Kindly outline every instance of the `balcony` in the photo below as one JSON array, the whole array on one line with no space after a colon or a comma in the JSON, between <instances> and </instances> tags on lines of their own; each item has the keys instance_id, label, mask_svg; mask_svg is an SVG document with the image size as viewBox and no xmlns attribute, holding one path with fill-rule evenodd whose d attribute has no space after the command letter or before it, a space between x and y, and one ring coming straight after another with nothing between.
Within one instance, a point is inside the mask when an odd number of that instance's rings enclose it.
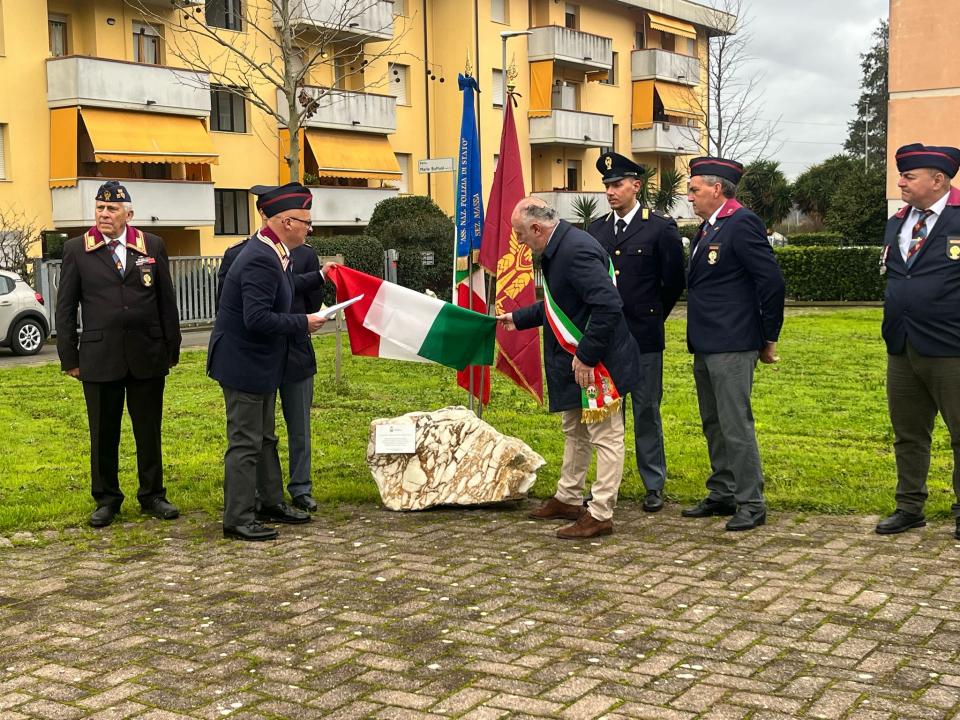
<instances>
[{"instance_id":1,"label":"balcony","mask_svg":"<svg viewBox=\"0 0 960 720\"><path fill-rule=\"evenodd\" d=\"M380 134L390 134L396 132L396 98L392 96L313 87L307 87L306 91L313 97L318 97L322 91L327 93L320 97L316 112L303 122L306 127L334 129ZM287 117L287 106L285 97L278 91L278 108L283 117Z\"/></svg>"},{"instance_id":2,"label":"balcony","mask_svg":"<svg viewBox=\"0 0 960 720\"><path fill-rule=\"evenodd\" d=\"M295 29L312 28L323 34L325 40L332 42L346 40L389 40L393 38L394 24L394 0L365 0L355 3L345 3L341 0L292 0L290 6L291 24ZM274 12L274 25L280 26L279 17Z\"/></svg>"},{"instance_id":3,"label":"balcony","mask_svg":"<svg viewBox=\"0 0 960 720\"><path fill-rule=\"evenodd\" d=\"M699 128L695 126L681 125L657 121L649 128L631 130L631 152L636 153L658 153L674 155L691 155L699 152L698 142Z\"/></svg>"},{"instance_id":4,"label":"balcony","mask_svg":"<svg viewBox=\"0 0 960 720\"><path fill-rule=\"evenodd\" d=\"M675 53L658 49L634 50L631 55L631 65L632 81L654 79L691 86L699 85L701 76L700 63L698 58Z\"/></svg>"},{"instance_id":5,"label":"balcony","mask_svg":"<svg viewBox=\"0 0 960 720\"><path fill-rule=\"evenodd\" d=\"M206 73L183 69L80 56L67 56L47 60L47 99L49 108L78 106L110 108L202 117L209 116L211 108L209 79Z\"/></svg>"},{"instance_id":6,"label":"balcony","mask_svg":"<svg viewBox=\"0 0 960 720\"><path fill-rule=\"evenodd\" d=\"M397 196L399 191L395 188L378 188L314 186L309 188L313 197L313 202L311 214L314 226L365 226L369 221L375 207L380 201Z\"/></svg>"},{"instance_id":7,"label":"balcony","mask_svg":"<svg viewBox=\"0 0 960 720\"><path fill-rule=\"evenodd\" d=\"M532 27L528 48L528 57L530 62L549 60L586 71L609 70L612 64L612 39L559 26Z\"/></svg>"},{"instance_id":8,"label":"balcony","mask_svg":"<svg viewBox=\"0 0 960 720\"><path fill-rule=\"evenodd\" d=\"M547 117L529 118L529 135L531 144L550 144L585 147L608 147L613 145L613 116L569 110L552 109Z\"/></svg>"},{"instance_id":9,"label":"balcony","mask_svg":"<svg viewBox=\"0 0 960 720\"><path fill-rule=\"evenodd\" d=\"M182 227L213 226L215 220L214 183L153 180L137 180L125 179L121 181L134 199L134 226L143 229L154 227ZM104 178L80 178L75 187L52 188L53 219L55 227L90 227L94 222L95 195Z\"/></svg>"},{"instance_id":10,"label":"balcony","mask_svg":"<svg viewBox=\"0 0 960 720\"><path fill-rule=\"evenodd\" d=\"M532 196L542 199L557 211L561 218L570 222L580 221L579 217L574 210L574 204L577 198L593 198L596 202L595 217L603 215L609 212L609 206L604 192L553 191L533 192Z\"/></svg>"}]
</instances>

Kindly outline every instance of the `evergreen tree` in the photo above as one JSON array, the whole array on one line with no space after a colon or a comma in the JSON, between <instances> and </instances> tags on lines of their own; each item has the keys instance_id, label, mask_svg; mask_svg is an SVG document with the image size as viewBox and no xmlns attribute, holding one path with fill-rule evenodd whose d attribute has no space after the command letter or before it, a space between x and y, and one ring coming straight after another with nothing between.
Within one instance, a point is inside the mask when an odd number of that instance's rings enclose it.
<instances>
[{"instance_id":1,"label":"evergreen tree","mask_svg":"<svg viewBox=\"0 0 960 720\"><path fill-rule=\"evenodd\" d=\"M750 209L760 217L768 228L783 220L790 212L792 203L790 186L777 162L768 160L754 162L747 166L738 188L738 198L742 204Z\"/></svg>"},{"instance_id":2,"label":"evergreen tree","mask_svg":"<svg viewBox=\"0 0 960 720\"><path fill-rule=\"evenodd\" d=\"M875 245L882 244L887 217L887 207L885 193L885 169L879 164L872 164L868 171L848 172L834 192L826 218L826 225L830 230L843 235L845 245Z\"/></svg>"},{"instance_id":3,"label":"evergreen tree","mask_svg":"<svg viewBox=\"0 0 960 720\"><path fill-rule=\"evenodd\" d=\"M886 163L888 88L889 20L883 19L873 34L874 43L869 51L860 55L862 73L860 98L855 106L857 117L848 123L848 135L843 149L853 157L863 161L865 148L865 129L868 130L867 146L870 165L876 163L884 168Z\"/></svg>"},{"instance_id":4,"label":"evergreen tree","mask_svg":"<svg viewBox=\"0 0 960 720\"><path fill-rule=\"evenodd\" d=\"M863 164L844 154L838 154L827 159L822 162L807 169L796 178L793 187L793 199L799 209L821 223L825 220L834 194L846 175L853 171L863 173Z\"/></svg>"}]
</instances>

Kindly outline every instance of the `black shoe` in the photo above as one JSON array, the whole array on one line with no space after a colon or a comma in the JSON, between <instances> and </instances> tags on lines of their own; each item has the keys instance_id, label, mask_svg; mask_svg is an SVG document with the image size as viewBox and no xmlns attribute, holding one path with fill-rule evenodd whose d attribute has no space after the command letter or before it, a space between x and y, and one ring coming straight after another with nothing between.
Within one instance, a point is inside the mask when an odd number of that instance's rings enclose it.
<instances>
[{"instance_id":1,"label":"black shoe","mask_svg":"<svg viewBox=\"0 0 960 720\"><path fill-rule=\"evenodd\" d=\"M681 515L685 517L700 518L715 516L727 516L734 515L736 511L736 506L732 503L720 502L707 497L694 506L681 510Z\"/></svg>"},{"instance_id":2,"label":"black shoe","mask_svg":"<svg viewBox=\"0 0 960 720\"><path fill-rule=\"evenodd\" d=\"M259 522L254 521L244 525L240 525L231 527L227 526L223 526L223 537L249 541L264 541L276 539L279 535L276 529L266 527Z\"/></svg>"},{"instance_id":3,"label":"black shoe","mask_svg":"<svg viewBox=\"0 0 960 720\"><path fill-rule=\"evenodd\" d=\"M762 507L751 510L749 507L741 506L730 520L726 523L725 527L727 531L741 531L750 530L765 524L766 520L766 510Z\"/></svg>"},{"instance_id":4,"label":"black shoe","mask_svg":"<svg viewBox=\"0 0 960 720\"><path fill-rule=\"evenodd\" d=\"M262 522L294 524L301 524L310 522L310 516L308 513L298 510L283 502L272 506L262 506L256 510L255 519Z\"/></svg>"},{"instance_id":5,"label":"black shoe","mask_svg":"<svg viewBox=\"0 0 960 720\"><path fill-rule=\"evenodd\" d=\"M296 496L292 500L292 504L296 507L300 509L311 513L316 511L318 507L316 502L309 493Z\"/></svg>"},{"instance_id":6,"label":"black shoe","mask_svg":"<svg viewBox=\"0 0 960 720\"><path fill-rule=\"evenodd\" d=\"M171 520L179 517L179 510L171 503L161 496L150 501L145 505L141 506L141 512L161 520Z\"/></svg>"},{"instance_id":7,"label":"black shoe","mask_svg":"<svg viewBox=\"0 0 960 720\"><path fill-rule=\"evenodd\" d=\"M662 491L658 490L648 490L644 499L642 507L645 512L658 512L664 508L664 502L662 496Z\"/></svg>"},{"instance_id":8,"label":"black shoe","mask_svg":"<svg viewBox=\"0 0 960 720\"><path fill-rule=\"evenodd\" d=\"M89 516L89 524L93 527L105 527L110 525L118 512L118 507L109 506L100 506Z\"/></svg>"},{"instance_id":9,"label":"black shoe","mask_svg":"<svg viewBox=\"0 0 960 720\"><path fill-rule=\"evenodd\" d=\"M897 534L913 528L922 527L926 525L924 514L914 514L898 509L891 515L878 522L875 529L877 534Z\"/></svg>"}]
</instances>

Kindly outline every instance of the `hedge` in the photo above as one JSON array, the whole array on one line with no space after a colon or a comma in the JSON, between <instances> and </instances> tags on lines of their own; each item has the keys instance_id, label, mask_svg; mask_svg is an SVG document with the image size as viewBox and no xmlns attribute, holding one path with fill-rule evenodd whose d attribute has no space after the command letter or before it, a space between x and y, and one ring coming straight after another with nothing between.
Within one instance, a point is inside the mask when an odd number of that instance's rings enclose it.
<instances>
[{"instance_id":1,"label":"hedge","mask_svg":"<svg viewBox=\"0 0 960 720\"><path fill-rule=\"evenodd\" d=\"M875 301L884 299L884 277L879 272L880 253L876 247L792 247L775 248L775 254L786 281L787 299L808 301Z\"/></svg>"},{"instance_id":2,"label":"hedge","mask_svg":"<svg viewBox=\"0 0 960 720\"><path fill-rule=\"evenodd\" d=\"M826 232L812 232L808 233L799 233L788 236L787 242L789 246L798 247L807 247L820 246L839 247L852 244L845 241L842 235L836 233Z\"/></svg>"},{"instance_id":3,"label":"hedge","mask_svg":"<svg viewBox=\"0 0 960 720\"><path fill-rule=\"evenodd\" d=\"M344 264L352 268L377 277L383 277L383 247L377 238L369 235L336 235L325 237L309 237L308 241L320 256L343 255ZM326 283L324 290L324 302L329 305L335 302L334 289L331 283Z\"/></svg>"}]
</instances>

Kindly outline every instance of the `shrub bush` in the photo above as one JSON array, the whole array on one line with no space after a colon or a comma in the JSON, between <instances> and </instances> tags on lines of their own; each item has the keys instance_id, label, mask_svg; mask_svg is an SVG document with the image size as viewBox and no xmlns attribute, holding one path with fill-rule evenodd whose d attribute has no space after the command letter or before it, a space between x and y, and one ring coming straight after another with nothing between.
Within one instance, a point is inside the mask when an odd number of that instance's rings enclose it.
<instances>
[{"instance_id":1,"label":"shrub bush","mask_svg":"<svg viewBox=\"0 0 960 720\"><path fill-rule=\"evenodd\" d=\"M309 237L308 241L320 256L342 255L344 259L344 264L349 267L377 277L383 277L383 247L377 238L369 235L336 235L327 237ZM326 283L324 287L324 302L328 305L335 303L335 292L331 283Z\"/></svg>"},{"instance_id":2,"label":"shrub bush","mask_svg":"<svg viewBox=\"0 0 960 720\"><path fill-rule=\"evenodd\" d=\"M686 224L677 226L681 236L692 241L699 229L699 224Z\"/></svg>"},{"instance_id":3,"label":"shrub bush","mask_svg":"<svg viewBox=\"0 0 960 720\"><path fill-rule=\"evenodd\" d=\"M788 246L801 247L841 247L845 245L849 245L840 234L828 232L812 232L808 233L799 233L787 236Z\"/></svg>"},{"instance_id":4,"label":"shrub bush","mask_svg":"<svg viewBox=\"0 0 960 720\"><path fill-rule=\"evenodd\" d=\"M810 301L874 301L883 299L885 278L879 273L880 254L877 248L871 247L787 247L775 249L776 257L786 280L787 299Z\"/></svg>"}]
</instances>

